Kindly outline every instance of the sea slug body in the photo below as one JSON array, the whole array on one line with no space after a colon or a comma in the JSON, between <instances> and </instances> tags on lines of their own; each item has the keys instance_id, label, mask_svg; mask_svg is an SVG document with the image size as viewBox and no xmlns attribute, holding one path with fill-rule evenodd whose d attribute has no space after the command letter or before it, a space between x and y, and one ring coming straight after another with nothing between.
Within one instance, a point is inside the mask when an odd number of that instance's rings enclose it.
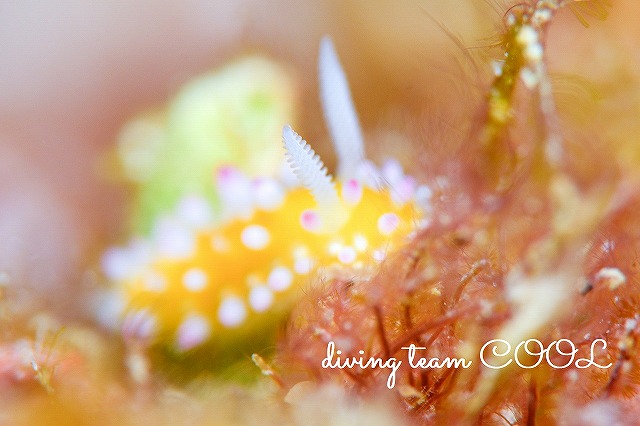
<instances>
[{"instance_id":1,"label":"sea slug body","mask_svg":"<svg viewBox=\"0 0 640 426\"><path fill-rule=\"evenodd\" d=\"M390 160L379 169L364 158L361 133L343 72L330 40L326 37L321 44L320 66L323 107L338 155L340 175L336 183L328 173L322 162L306 142L287 125L282 131L287 160L299 182L292 184L288 178L267 176L251 178L235 166L228 165L217 169L215 183L221 202L221 211L213 212L207 203L196 195L184 198L173 213L158 221L149 239L135 240L127 247L109 249L103 257L103 269L116 286L114 294L121 306L120 321L124 338L168 346L179 353L209 344L220 345L239 340L250 341L281 316L299 296L300 292L321 278L346 278L370 275L388 253L404 243L417 228L423 211L415 195L430 192L405 173L398 162ZM338 115L325 112L335 108L350 112ZM351 138L338 137L337 132L346 132ZM362 154L354 160L353 153ZM331 93L338 86L339 93Z\"/></svg>"}]
</instances>

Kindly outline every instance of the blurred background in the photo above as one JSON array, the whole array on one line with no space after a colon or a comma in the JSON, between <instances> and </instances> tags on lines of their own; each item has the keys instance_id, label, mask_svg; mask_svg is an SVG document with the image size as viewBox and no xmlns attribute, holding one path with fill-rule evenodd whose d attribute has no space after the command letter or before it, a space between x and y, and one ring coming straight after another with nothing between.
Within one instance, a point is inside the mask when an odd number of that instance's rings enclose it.
<instances>
[{"instance_id":1,"label":"blurred background","mask_svg":"<svg viewBox=\"0 0 640 426\"><path fill-rule=\"evenodd\" d=\"M261 52L290 67L301 83L300 130L331 165L331 150L322 146L327 140L316 89L316 58L319 38L324 34L332 35L350 81L355 103L365 130L382 125L404 132L408 122L425 131L428 139L430 116L446 116L442 109L474 110L462 95L470 89L482 93L491 79L488 64L508 2L488 0L462 0L296 1L174 1L90 2L75 0L48 2L25 0L20 2L0 1L0 285L28 311L44 307L64 316L80 318L86 315L85 295L99 279L93 268L103 248L123 236L127 197L122 187L112 182L103 166L123 124L138 112L166 104L182 85L190 79L247 52ZM627 117L627 131L636 130L639 113L640 30L636 24L640 5L636 0L614 1L610 16L604 21L589 18L590 28L585 28L568 9L562 12L549 31L549 69L559 75L576 75L604 86L616 85L632 95L616 108ZM459 37L466 49L456 46L451 36ZM450 125L444 118L440 131ZM473 69L470 57L481 66Z\"/></svg>"}]
</instances>

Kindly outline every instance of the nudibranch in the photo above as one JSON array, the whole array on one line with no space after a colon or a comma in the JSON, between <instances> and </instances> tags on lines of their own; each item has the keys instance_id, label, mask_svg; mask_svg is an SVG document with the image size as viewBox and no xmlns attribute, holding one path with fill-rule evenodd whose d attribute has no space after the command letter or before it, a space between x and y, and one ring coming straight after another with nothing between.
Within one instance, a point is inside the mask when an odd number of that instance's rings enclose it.
<instances>
[{"instance_id":1,"label":"nudibranch","mask_svg":"<svg viewBox=\"0 0 640 426\"><path fill-rule=\"evenodd\" d=\"M371 274L388 253L398 247L425 221L424 208L430 195L430 189L406 174L398 161L389 160L380 169L365 159L362 134L345 76L330 39L323 38L319 58L319 76L322 105L339 161L337 182L331 176L314 150L288 124L282 131L285 153L290 169L280 176L250 177L235 166L225 166L218 169L215 182L221 202L221 210L215 213L207 202L196 196L184 197L173 214L158 221L150 239L137 239L126 248L110 249L103 258L104 271L117 285L116 295L122 309L121 326L125 337L167 346L180 353L203 347L228 346L257 339L287 311L303 290L323 278L350 277Z\"/></svg>"}]
</instances>

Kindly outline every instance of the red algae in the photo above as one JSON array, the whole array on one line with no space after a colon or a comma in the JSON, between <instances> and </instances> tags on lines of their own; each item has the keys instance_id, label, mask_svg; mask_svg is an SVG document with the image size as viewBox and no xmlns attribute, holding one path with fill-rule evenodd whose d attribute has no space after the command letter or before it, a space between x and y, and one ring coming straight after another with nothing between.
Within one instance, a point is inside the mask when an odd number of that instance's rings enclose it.
<instances>
[{"instance_id":1,"label":"red algae","mask_svg":"<svg viewBox=\"0 0 640 426\"><path fill-rule=\"evenodd\" d=\"M505 14L505 31L500 42L504 55L484 105L484 117L459 152L449 160L447 177L424 177L434 191L430 224L381 265L379 272L369 279L331 280L308 294L293 313L277 354L275 371L287 371L281 377L289 387L302 380L336 384L362 399L388 392L394 393L398 413L420 424L549 424L561 421L581 425L588 411L595 424L626 423L633 417L622 407L637 396L640 383L637 348L638 320L638 198L633 175L623 175L614 154L607 150L582 152L579 158L572 156L575 141L568 141L554 102L554 96L545 62L546 30L557 12L568 5L583 23L587 14L601 18L608 9L608 2L534 1L513 6ZM527 95L530 99L526 114L518 101ZM452 361L470 359L470 367ZM585 171L584 161L594 165ZM517 137L526 130L528 137Z\"/></svg>"}]
</instances>

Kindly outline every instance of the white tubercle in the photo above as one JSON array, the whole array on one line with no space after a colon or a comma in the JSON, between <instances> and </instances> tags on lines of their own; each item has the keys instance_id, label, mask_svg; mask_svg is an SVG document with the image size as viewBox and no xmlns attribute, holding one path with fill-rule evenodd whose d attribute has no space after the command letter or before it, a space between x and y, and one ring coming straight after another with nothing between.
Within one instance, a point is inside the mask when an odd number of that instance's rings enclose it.
<instances>
[{"instance_id":1,"label":"white tubercle","mask_svg":"<svg viewBox=\"0 0 640 426\"><path fill-rule=\"evenodd\" d=\"M198 346L208 339L211 333L211 327L207 319L201 315L191 314L181 324L177 332L177 340L178 348L182 351L186 351Z\"/></svg>"},{"instance_id":2,"label":"white tubercle","mask_svg":"<svg viewBox=\"0 0 640 426\"><path fill-rule=\"evenodd\" d=\"M199 195L188 195L180 200L177 206L177 216L181 221L195 229L202 229L212 224L213 214L209 202Z\"/></svg>"},{"instance_id":3,"label":"white tubercle","mask_svg":"<svg viewBox=\"0 0 640 426\"><path fill-rule=\"evenodd\" d=\"M338 157L338 176L345 181L353 177L359 165L364 159L364 146L362 134L358 118L352 99L347 79L330 37L326 36L321 39L319 58L319 91L325 119Z\"/></svg>"},{"instance_id":4,"label":"white tubercle","mask_svg":"<svg viewBox=\"0 0 640 426\"><path fill-rule=\"evenodd\" d=\"M394 213L385 213L379 217L377 225L379 232L383 235L387 236L391 234L396 230L400 223L399 217Z\"/></svg>"},{"instance_id":5,"label":"white tubercle","mask_svg":"<svg viewBox=\"0 0 640 426\"><path fill-rule=\"evenodd\" d=\"M249 303L253 310L257 312L263 312L270 308L274 300L274 296L272 290L265 286L256 286L250 291L249 298Z\"/></svg>"},{"instance_id":6,"label":"white tubercle","mask_svg":"<svg viewBox=\"0 0 640 426\"><path fill-rule=\"evenodd\" d=\"M288 269L284 267L275 267L269 275L268 280L268 286L275 291L283 291L290 287L293 281L293 276L292 272Z\"/></svg>"},{"instance_id":7,"label":"white tubercle","mask_svg":"<svg viewBox=\"0 0 640 426\"><path fill-rule=\"evenodd\" d=\"M357 179L351 179L344 182L342 188L342 198L346 203L354 205L359 203L362 197L363 193L363 187Z\"/></svg>"},{"instance_id":8,"label":"white tubercle","mask_svg":"<svg viewBox=\"0 0 640 426\"><path fill-rule=\"evenodd\" d=\"M191 256L196 248L195 234L194 231L180 221L172 217L163 217L154 225L153 234L154 247L156 251L156 255L176 259L184 259Z\"/></svg>"},{"instance_id":9,"label":"white tubercle","mask_svg":"<svg viewBox=\"0 0 640 426\"><path fill-rule=\"evenodd\" d=\"M264 227L260 225L249 225L242 230L241 237L241 242L248 248L252 250L261 250L265 248L269 243L271 239L269 231Z\"/></svg>"},{"instance_id":10,"label":"white tubercle","mask_svg":"<svg viewBox=\"0 0 640 426\"><path fill-rule=\"evenodd\" d=\"M228 328L233 328L242 324L247 316L246 308L243 302L240 298L233 296L228 296L222 300L218 310L218 318L221 324Z\"/></svg>"},{"instance_id":11,"label":"white tubercle","mask_svg":"<svg viewBox=\"0 0 640 426\"><path fill-rule=\"evenodd\" d=\"M207 276L205 272L198 268L191 268L183 275L182 280L184 287L190 291L194 292L198 292L204 289L207 285Z\"/></svg>"},{"instance_id":12,"label":"white tubercle","mask_svg":"<svg viewBox=\"0 0 640 426\"><path fill-rule=\"evenodd\" d=\"M261 178L256 180L252 183L253 189L253 193L255 206L261 209L271 211L278 209L284 201L285 195L285 191L281 184L277 180L270 178Z\"/></svg>"},{"instance_id":13,"label":"white tubercle","mask_svg":"<svg viewBox=\"0 0 640 426\"><path fill-rule=\"evenodd\" d=\"M249 178L237 168L230 166L223 166L217 171L216 182L216 188L218 192L223 210L222 215L224 220L238 217L249 218L254 210L251 182Z\"/></svg>"}]
</instances>

